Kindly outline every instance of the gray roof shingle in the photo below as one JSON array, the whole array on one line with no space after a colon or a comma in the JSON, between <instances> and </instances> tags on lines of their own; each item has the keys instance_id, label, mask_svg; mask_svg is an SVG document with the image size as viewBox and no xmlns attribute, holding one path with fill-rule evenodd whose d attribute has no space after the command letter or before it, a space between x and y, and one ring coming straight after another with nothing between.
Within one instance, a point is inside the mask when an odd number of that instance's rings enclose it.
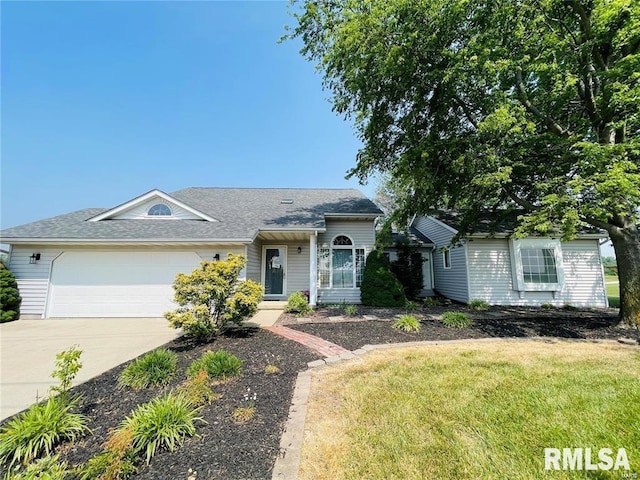
<instances>
[{"instance_id":1,"label":"gray roof shingle","mask_svg":"<svg viewBox=\"0 0 640 480\"><path fill-rule=\"evenodd\" d=\"M325 215L378 215L382 212L359 191L354 189L287 189L233 188L187 188L170 194L176 199L218 220L218 223L198 220L149 219L131 220L106 220L91 222L87 220L110 209L86 209L3 230L0 234L3 242L10 243L12 239L109 240L197 240L210 241L251 240L261 230L323 229L325 225Z\"/></svg>"}]
</instances>

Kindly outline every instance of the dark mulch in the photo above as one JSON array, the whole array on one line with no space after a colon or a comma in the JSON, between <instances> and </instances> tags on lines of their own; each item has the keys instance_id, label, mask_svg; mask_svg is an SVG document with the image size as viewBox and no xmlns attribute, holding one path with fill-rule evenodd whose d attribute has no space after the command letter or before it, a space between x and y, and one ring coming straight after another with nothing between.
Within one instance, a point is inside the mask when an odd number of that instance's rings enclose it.
<instances>
[{"instance_id":1,"label":"dark mulch","mask_svg":"<svg viewBox=\"0 0 640 480\"><path fill-rule=\"evenodd\" d=\"M118 426L133 409L175 387L184 380L184 372L189 364L207 350L225 349L244 360L242 376L215 388L222 398L203 408L201 415L208 424L198 426L198 436L188 440L173 453L165 451L157 453L149 466L142 464L134 479L157 480L188 479L190 469L197 472L196 479L258 480L270 478L274 463L279 451L279 442L287 417L297 374L320 356L300 345L263 330L243 329L222 336L210 344L197 345L183 338L170 343L166 346L179 354L180 375L167 387L138 391L117 388L117 380L124 364L73 389L82 396L81 411L90 417L93 434L61 450L61 457L71 465L81 464L99 452L109 430ZM412 313L421 319L423 327L420 333L404 333L391 328L391 322L402 310L358 307L358 316L338 318L344 311L337 309L319 309L304 321L318 323L304 323L290 315L281 316L281 322L302 331L314 334L353 351L363 345L424 340L446 340L491 337L517 337L548 336L585 339L626 337L640 340L640 330L615 328L616 310L594 310L572 311L513 308L493 308L486 312L473 312L461 306L450 305L420 310ZM463 310L474 317L474 326L466 329L447 328L435 318L446 310ZM243 397L249 391L257 394L257 415L247 423L239 424L232 419L234 409L243 405ZM282 373L268 376L264 370L269 363L278 366ZM365 320L364 315L375 316L378 320Z\"/></svg>"},{"instance_id":2,"label":"dark mulch","mask_svg":"<svg viewBox=\"0 0 640 480\"><path fill-rule=\"evenodd\" d=\"M82 394L82 412L89 416L93 434L63 450L61 457L71 465L83 463L100 451L109 429L117 427L136 406L152 399L175 387L184 380L187 366L207 350L225 349L242 359L244 363L241 376L214 389L222 397L204 408L200 414L208 424L199 424L196 437L189 439L174 452L162 451L153 458L148 467L143 463L134 479L157 480L187 479L189 469L196 471L198 480L221 479L233 480L270 478L274 463L279 451L279 442L287 417L298 372L305 369L308 362L318 359L319 355L296 343L282 338L263 330L246 329L233 333L229 333L206 345L195 345L184 339L179 339L165 346L179 354L179 377L166 387L139 391L117 388L117 379L124 365L111 370L73 389L75 393ZM250 394L256 393L256 416L246 423L238 424L232 418L232 412L238 407L244 406L243 397L250 387ZM278 366L282 372L276 374L265 374L265 366L270 364Z\"/></svg>"},{"instance_id":3,"label":"dark mulch","mask_svg":"<svg viewBox=\"0 0 640 480\"><path fill-rule=\"evenodd\" d=\"M318 336L349 349L354 350L368 344L380 344L427 340L450 340L495 337L556 337L576 339L616 339L624 337L640 340L640 329L616 328L617 310L609 309L601 309L572 311L559 309L548 310L536 308L505 308L493 307L485 312L477 312L458 305L434 307L410 313L422 321L422 330L417 333L407 333L391 328L391 322L398 313L407 313L396 309L378 309L367 307L359 307L357 316L336 321L336 316L341 315L341 311L337 309L319 309L308 318L316 323L307 323L289 315L282 319L289 327ZM474 319L474 326L464 329L449 328L436 319L439 314L450 310L463 311ZM361 321L364 315L375 315L379 320Z\"/></svg>"}]
</instances>

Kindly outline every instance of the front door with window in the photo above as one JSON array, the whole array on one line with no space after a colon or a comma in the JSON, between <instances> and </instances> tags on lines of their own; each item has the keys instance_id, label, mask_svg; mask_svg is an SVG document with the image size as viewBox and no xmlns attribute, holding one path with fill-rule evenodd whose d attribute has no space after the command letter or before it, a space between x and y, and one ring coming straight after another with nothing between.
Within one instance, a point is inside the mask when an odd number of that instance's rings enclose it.
<instances>
[{"instance_id":1,"label":"front door with window","mask_svg":"<svg viewBox=\"0 0 640 480\"><path fill-rule=\"evenodd\" d=\"M285 295L286 287L286 255L287 251L285 246L265 246L263 249L263 283L265 290L265 296L281 296Z\"/></svg>"}]
</instances>

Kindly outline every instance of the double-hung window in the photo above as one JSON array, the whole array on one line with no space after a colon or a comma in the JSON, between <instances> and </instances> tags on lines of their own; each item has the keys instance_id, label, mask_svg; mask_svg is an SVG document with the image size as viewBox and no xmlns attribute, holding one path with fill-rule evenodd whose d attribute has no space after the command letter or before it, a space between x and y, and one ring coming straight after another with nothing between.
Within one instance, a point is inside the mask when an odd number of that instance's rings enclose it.
<instances>
[{"instance_id":1,"label":"double-hung window","mask_svg":"<svg viewBox=\"0 0 640 480\"><path fill-rule=\"evenodd\" d=\"M512 268L514 289L521 292L530 291L549 291L556 292L561 290L563 281L562 254L560 241L551 239L537 239L530 238L518 240L510 240L510 250L512 261Z\"/></svg>"},{"instance_id":2,"label":"double-hung window","mask_svg":"<svg viewBox=\"0 0 640 480\"><path fill-rule=\"evenodd\" d=\"M355 288L360 287L365 260L365 250L361 248L355 248L351 238L345 235L338 235L332 241L331 246L324 246L318 249L318 280L320 288Z\"/></svg>"}]
</instances>

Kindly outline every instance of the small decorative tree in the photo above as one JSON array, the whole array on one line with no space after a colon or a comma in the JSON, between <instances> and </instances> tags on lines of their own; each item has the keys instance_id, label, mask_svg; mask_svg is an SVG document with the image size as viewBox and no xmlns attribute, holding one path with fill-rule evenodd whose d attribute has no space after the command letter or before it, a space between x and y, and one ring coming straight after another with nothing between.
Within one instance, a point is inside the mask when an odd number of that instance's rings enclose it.
<instances>
[{"instance_id":1,"label":"small decorative tree","mask_svg":"<svg viewBox=\"0 0 640 480\"><path fill-rule=\"evenodd\" d=\"M262 299L264 291L261 285L251 280L239 281L239 275L246 264L246 256L229 254L227 260L201 262L201 267L188 274L178 274L173 285L175 292L174 300L181 308L166 313L165 317L173 328L183 328L186 334L194 337L199 340L205 340L222 332L229 321L238 324L256 313L258 304Z\"/></svg>"},{"instance_id":2,"label":"small decorative tree","mask_svg":"<svg viewBox=\"0 0 640 480\"><path fill-rule=\"evenodd\" d=\"M406 298L401 284L391 270L389 262L381 250L374 250L368 255L365 266L361 287L361 300L364 305L383 307L391 307L404 306L406 302Z\"/></svg>"},{"instance_id":3,"label":"small decorative tree","mask_svg":"<svg viewBox=\"0 0 640 480\"><path fill-rule=\"evenodd\" d=\"M20 314L20 305L22 301L14 275L3 263L0 263L0 323L8 322L18 319Z\"/></svg>"}]
</instances>

